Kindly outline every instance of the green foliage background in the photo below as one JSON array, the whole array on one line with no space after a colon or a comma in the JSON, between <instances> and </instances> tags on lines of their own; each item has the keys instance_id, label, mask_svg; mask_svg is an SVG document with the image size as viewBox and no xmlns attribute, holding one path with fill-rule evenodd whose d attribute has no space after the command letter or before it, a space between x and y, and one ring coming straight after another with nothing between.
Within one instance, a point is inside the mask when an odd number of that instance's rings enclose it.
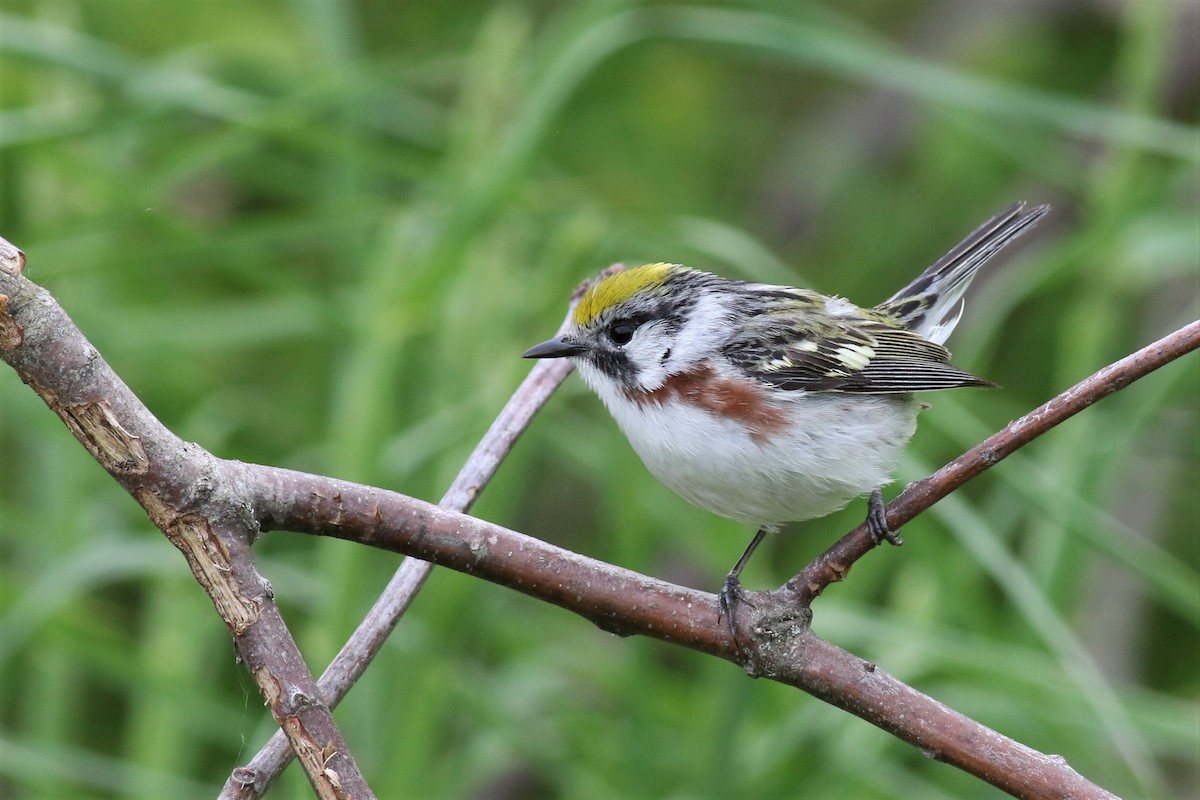
<instances>
[{"instance_id":1,"label":"green foliage background","mask_svg":"<svg viewBox=\"0 0 1200 800\"><path fill-rule=\"evenodd\" d=\"M0 14L0 233L28 252L30 277L50 289L112 365L170 428L221 456L321 472L436 500L529 366L518 354L553 331L575 282L613 261L676 260L734 276L807 285L870 304L887 296L991 213L1020 198L1056 206L1039 230L988 270L953 341L957 362L1006 388L934 396L900 480L916 478L1095 370L1196 317L1200 278L1197 6L1186 2L995 4L958 2L478 3L4 0ZM1192 355L1089 410L910 524L904 549L875 552L818 602L817 631L977 720L1070 764L1125 797L1190 797L1200 792L1199 369ZM378 796L495 798L704 797L938 798L998 796L996 791L801 693L742 676L734 666L650 641L616 639L565 613L489 584L439 570L337 717ZM184 561L9 369L0 375L0 798L206 797L267 738L272 723ZM649 477L596 400L573 377L534 424L475 510L482 517L631 568L713 591L751 532L688 506ZM255 548L314 671L322 670L399 562L395 556L338 542L271 532ZM778 585L863 514L857 507L772 542L745 575L751 588ZM291 768L271 797L310 797L301 772Z\"/></svg>"}]
</instances>

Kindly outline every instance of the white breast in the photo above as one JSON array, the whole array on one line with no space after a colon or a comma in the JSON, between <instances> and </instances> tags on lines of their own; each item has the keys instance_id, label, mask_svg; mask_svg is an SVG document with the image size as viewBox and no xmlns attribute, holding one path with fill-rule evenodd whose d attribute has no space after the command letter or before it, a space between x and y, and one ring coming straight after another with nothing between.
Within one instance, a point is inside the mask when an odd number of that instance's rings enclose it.
<instances>
[{"instance_id":1,"label":"white breast","mask_svg":"<svg viewBox=\"0 0 1200 800\"><path fill-rule=\"evenodd\" d=\"M850 500L890 481L903 448L914 431L917 403L907 396L784 392L775 407L785 414L790 424L767 437L750 435L742 424L673 397L661 403L635 403L585 363L579 364L581 374L605 403L647 468L662 482L689 501L716 514L758 526L818 518L844 507Z\"/></svg>"}]
</instances>

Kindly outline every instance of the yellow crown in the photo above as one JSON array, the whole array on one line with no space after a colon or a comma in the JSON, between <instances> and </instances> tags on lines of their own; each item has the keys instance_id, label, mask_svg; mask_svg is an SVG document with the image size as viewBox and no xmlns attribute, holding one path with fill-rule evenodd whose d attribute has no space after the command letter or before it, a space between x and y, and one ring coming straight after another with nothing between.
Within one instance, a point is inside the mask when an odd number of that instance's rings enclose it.
<instances>
[{"instance_id":1,"label":"yellow crown","mask_svg":"<svg viewBox=\"0 0 1200 800\"><path fill-rule=\"evenodd\" d=\"M659 262L640 266L632 269L619 272L603 279L588 289L575 309L572 319L574 324L580 327L585 326L604 310L624 302L635 295L647 290L657 288L663 285L676 265Z\"/></svg>"}]
</instances>

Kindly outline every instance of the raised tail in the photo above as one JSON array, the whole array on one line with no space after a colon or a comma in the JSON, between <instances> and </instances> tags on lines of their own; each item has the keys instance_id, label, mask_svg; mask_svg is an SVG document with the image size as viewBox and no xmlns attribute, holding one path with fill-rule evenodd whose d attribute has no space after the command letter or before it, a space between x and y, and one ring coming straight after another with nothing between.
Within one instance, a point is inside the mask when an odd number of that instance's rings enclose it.
<instances>
[{"instance_id":1,"label":"raised tail","mask_svg":"<svg viewBox=\"0 0 1200 800\"><path fill-rule=\"evenodd\" d=\"M1026 212L1024 203L1020 202L994 216L979 227L909 284L875 308L901 320L908 329L935 343L943 344L950 335L961 316L963 308L962 297L979 268L1008 243L1035 224L1049 209L1049 205L1041 205Z\"/></svg>"}]
</instances>

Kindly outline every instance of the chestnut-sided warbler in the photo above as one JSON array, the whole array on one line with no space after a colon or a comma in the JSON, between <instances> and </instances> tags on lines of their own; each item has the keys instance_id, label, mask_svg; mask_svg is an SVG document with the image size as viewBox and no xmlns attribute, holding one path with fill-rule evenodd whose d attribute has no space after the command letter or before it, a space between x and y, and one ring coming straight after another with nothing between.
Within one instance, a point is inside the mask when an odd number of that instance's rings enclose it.
<instances>
[{"instance_id":1,"label":"chestnut-sided warbler","mask_svg":"<svg viewBox=\"0 0 1200 800\"><path fill-rule=\"evenodd\" d=\"M950 353L943 345L962 315L964 293L978 269L1009 242L1035 224L1049 209L1043 205L1026 212L1020 202L988 220L903 289L873 309L863 309L842 298L799 288L730 280L675 264L653 263L609 275L590 286L575 308L567 333L528 349L525 358L570 357L584 380L602 400L650 472L685 499L713 513L759 527L756 534L724 582L720 607L732 627L734 604L741 595L739 573L765 535L783 524L826 516L869 492L868 525L875 539L900 543L885 523L880 487L889 481L903 449L914 432L919 405L911 393L992 384L948 363Z\"/></svg>"}]
</instances>

